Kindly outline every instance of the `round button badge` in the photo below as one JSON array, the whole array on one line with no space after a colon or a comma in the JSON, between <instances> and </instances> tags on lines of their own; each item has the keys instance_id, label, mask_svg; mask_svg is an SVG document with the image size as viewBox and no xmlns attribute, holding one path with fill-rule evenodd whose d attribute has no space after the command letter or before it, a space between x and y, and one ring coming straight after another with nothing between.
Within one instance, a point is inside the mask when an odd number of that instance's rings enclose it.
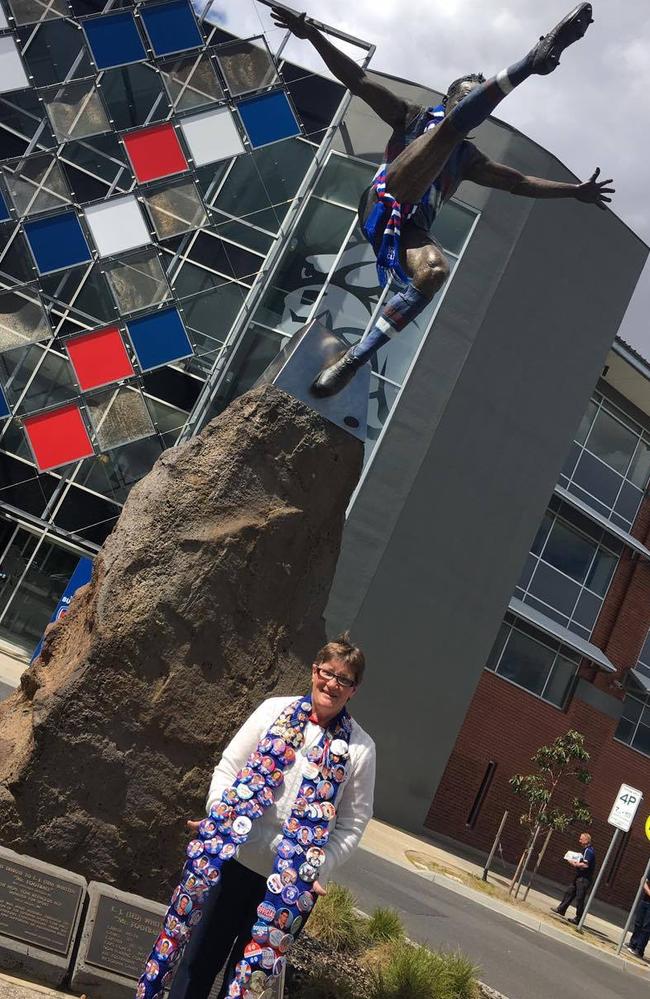
<instances>
[{"instance_id":1,"label":"round button badge","mask_svg":"<svg viewBox=\"0 0 650 999\"><path fill-rule=\"evenodd\" d=\"M201 856L204 851L204 844L199 840L193 840L188 843L186 850L187 855L190 859L194 859Z\"/></svg>"},{"instance_id":2,"label":"round button badge","mask_svg":"<svg viewBox=\"0 0 650 999\"><path fill-rule=\"evenodd\" d=\"M330 754L343 758L347 757L349 750L348 743L341 739L334 739L330 746Z\"/></svg>"},{"instance_id":3,"label":"round button badge","mask_svg":"<svg viewBox=\"0 0 650 999\"><path fill-rule=\"evenodd\" d=\"M310 827L306 826L301 826L298 831L296 838L298 843L303 846L308 846L312 843L313 837L313 833Z\"/></svg>"},{"instance_id":4,"label":"round button badge","mask_svg":"<svg viewBox=\"0 0 650 999\"><path fill-rule=\"evenodd\" d=\"M289 839L283 838L277 846L277 852L280 857L284 859L290 859L295 852L296 848L295 844Z\"/></svg>"},{"instance_id":5,"label":"round button badge","mask_svg":"<svg viewBox=\"0 0 650 999\"><path fill-rule=\"evenodd\" d=\"M286 954L289 950L293 944L294 940L293 935L286 933L282 938L277 948L281 954Z\"/></svg>"},{"instance_id":6,"label":"round button badge","mask_svg":"<svg viewBox=\"0 0 650 999\"><path fill-rule=\"evenodd\" d=\"M252 937L258 944L263 945L267 944L269 939L269 927L267 923L262 921L257 921L252 928Z\"/></svg>"},{"instance_id":7,"label":"round button badge","mask_svg":"<svg viewBox=\"0 0 650 999\"><path fill-rule=\"evenodd\" d=\"M267 880L267 885L269 890L274 894L278 895L282 892L283 886L281 876L277 872L270 875Z\"/></svg>"},{"instance_id":8,"label":"round button badge","mask_svg":"<svg viewBox=\"0 0 650 999\"><path fill-rule=\"evenodd\" d=\"M221 837L216 836L205 841L204 846L205 852L210 855L215 856L218 854L224 842Z\"/></svg>"},{"instance_id":9,"label":"round button badge","mask_svg":"<svg viewBox=\"0 0 650 999\"><path fill-rule=\"evenodd\" d=\"M315 867L308 863L303 863L299 869L299 877L305 882L310 883L317 879L316 878L318 873Z\"/></svg>"},{"instance_id":10,"label":"round button badge","mask_svg":"<svg viewBox=\"0 0 650 999\"><path fill-rule=\"evenodd\" d=\"M217 824L214 818L206 818L200 822L198 831L201 838L205 838L206 839L214 836L217 830Z\"/></svg>"},{"instance_id":11,"label":"round button badge","mask_svg":"<svg viewBox=\"0 0 650 999\"><path fill-rule=\"evenodd\" d=\"M308 863L315 867L320 868L325 860L325 851L319 847L313 846L306 851L306 859Z\"/></svg>"},{"instance_id":12,"label":"round button badge","mask_svg":"<svg viewBox=\"0 0 650 999\"><path fill-rule=\"evenodd\" d=\"M290 906L296 903L300 894L299 890L295 885L291 884L283 887L281 893L282 900L286 905Z\"/></svg>"},{"instance_id":13,"label":"round button badge","mask_svg":"<svg viewBox=\"0 0 650 999\"><path fill-rule=\"evenodd\" d=\"M233 822L233 832L240 836L247 836L251 830L252 826L252 820L246 816L238 816Z\"/></svg>"},{"instance_id":14,"label":"round button badge","mask_svg":"<svg viewBox=\"0 0 650 999\"><path fill-rule=\"evenodd\" d=\"M305 891L298 896L297 903L298 909L303 913L310 913L314 905L314 899L310 891Z\"/></svg>"},{"instance_id":15,"label":"round button badge","mask_svg":"<svg viewBox=\"0 0 650 999\"><path fill-rule=\"evenodd\" d=\"M280 929L274 927L270 929L269 936L269 943L276 949L278 949L285 935L285 933Z\"/></svg>"},{"instance_id":16,"label":"round button badge","mask_svg":"<svg viewBox=\"0 0 650 999\"><path fill-rule=\"evenodd\" d=\"M266 755L262 757L259 767L260 773L264 775L268 775L276 769L276 765L273 757L269 755Z\"/></svg>"},{"instance_id":17,"label":"round button badge","mask_svg":"<svg viewBox=\"0 0 650 999\"><path fill-rule=\"evenodd\" d=\"M251 978L248 984L249 991L255 995L261 996L266 987L267 981L267 976L264 971L258 969L252 972Z\"/></svg>"},{"instance_id":18,"label":"round button badge","mask_svg":"<svg viewBox=\"0 0 650 999\"><path fill-rule=\"evenodd\" d=\"M258 905L257 912L258 917L262 920L271 923L275 917L276 913L276 907L268 902L264 901Z\"/></svg>"}]
</instances>

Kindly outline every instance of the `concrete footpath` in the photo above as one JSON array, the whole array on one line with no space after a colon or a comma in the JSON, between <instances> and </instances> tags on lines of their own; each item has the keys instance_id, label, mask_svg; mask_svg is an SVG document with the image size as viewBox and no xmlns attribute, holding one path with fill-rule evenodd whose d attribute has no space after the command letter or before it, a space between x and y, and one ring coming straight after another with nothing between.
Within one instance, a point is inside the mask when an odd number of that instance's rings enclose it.
<instances>
[{"instance_id":1,"label":"concrete footpath","mask_svg":"<svg viewBox=\"0 0 650 999\"><path fill-rule=\"evenodd\" d=\"M0 996L4 999L60 999L69 994L53 990L47 987L26 981L22 979L17 979L0 973ZM70 998L73 999L78 999L78 996Z\"/></svg>"},{"instance_id":2,"label":"concrete footpath","mask_svg":"<svg viewBox=\"0 0 650 999\"><path fill-rule=\"evenodd\" d=\"M509 879L505 875L491 872L487 883L482 881L483 863L453 851L455 844L435 842L428 838L409 834L372 819L361 842L363 849L469 899L520 924L608 962L619 969L650 981L650 963L636 958L623 949L620 956L615 954L623 929L625 915L611 907L598 905L597 914L589 913L582 933L560 916L549 911L557 904L562 891L545 885L531 890L525 902L508 898Z\"/></svg>"}]
</instances>

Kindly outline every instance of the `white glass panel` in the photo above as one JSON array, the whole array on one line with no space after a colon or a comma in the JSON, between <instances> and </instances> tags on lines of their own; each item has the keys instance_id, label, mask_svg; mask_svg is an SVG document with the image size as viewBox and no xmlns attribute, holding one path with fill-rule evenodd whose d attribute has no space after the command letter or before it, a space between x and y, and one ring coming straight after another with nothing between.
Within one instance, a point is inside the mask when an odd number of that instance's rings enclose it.
<instances>
[{"instance_id":1,"label":"white glass panel","mask_svg":"<svg viewBox=\"0 0 650 999\"><path fill-rule=\"evenodd\" d=\"M108 256L151 243L151 238L138 201L134 196L130 195L123 198L111 200L85 209L85 216L100 256Z\"/></svg>"},{"instance_id":2,"label":"white glass panel","mask_svg":"<svg viewBox=\"0 0 650 999\"><path fill-rule=\"evenodd\" d=\"M245 151L241 138L233 117L228 108L223 107L192 116L181 121L181 127L196 167L239 155Z\"/></svg>"},{"instance_id":3,"label":"white glass panel","mask_svg":"<svg viewBox=\"0 0 650 999\"><path fill-rule=\"evenodd\" d=\"M9 92L29 86L29 81L20 58L15 42L11 36L0 37L0 93Z\"/></svg>"}]
</instances>

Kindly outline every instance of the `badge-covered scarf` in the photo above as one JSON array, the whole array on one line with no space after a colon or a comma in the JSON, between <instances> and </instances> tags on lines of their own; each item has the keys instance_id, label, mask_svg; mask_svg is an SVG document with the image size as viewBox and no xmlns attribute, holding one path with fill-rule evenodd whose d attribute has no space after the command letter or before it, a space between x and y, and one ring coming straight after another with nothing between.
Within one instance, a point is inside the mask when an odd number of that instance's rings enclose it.
<instances>
[{"instance_id":1,"label":"badge-covered scarf","mask_svg":"<svg viewBox=\"0 0 650 999\"><path fill-rule=\"evenodd\" d=\"M380 285L384 287L391 276L404 284L408 284L410 279L400 265L400 247L401 225L415 214L419 204L429 207L433 198L439 202L443 196L439 190L440 178L429 187L418 204L410 204L398 201L386 190L386 173L390 161L415 139L440 123L444 119L445 110L443 104L433 108L429 108L417 117L413 127L404 137L403 148L389 147L387 152L388 161L381 165L373 180L372 185L378 200L363 226L363 231L370 244L375 247L381 233L381 240L377 252L377 272Z\"/></svg>"},{"instance_id":2,"label":"badge-covered scarf","mask_svg":"<svg viewBox=\"0 0 650 999\"><path fill-rule=\"evenodd\" d=\"M324 861L330 823L336 816L335 800L347 774L351 720L345 708L328 726L317 745L309 749L301 786L277 847L273 870L267 881L267 891L257 910L258 918L251 930L251 938L228 986L228 996L234 999L249 991L259 993L268 988L270 977L282 973L286 954L313 907L317 897L312 886ZM304 731L313 709L309 695L287 705L237 775L234 783L222 792L222 800L211 808L209 816L201 822L197 837L189 842L186 853L188 858L163 921L163 929L155 943L136 991L136 999L161 999L171 982L174 968L202 914L202 908L209 892L219 891L222 864L237 857L239 846L247 841L254 821L275 801L274 792L283 782L285 769L295 763L297 750L304 744Z\"/></svg>"}]
</instances>

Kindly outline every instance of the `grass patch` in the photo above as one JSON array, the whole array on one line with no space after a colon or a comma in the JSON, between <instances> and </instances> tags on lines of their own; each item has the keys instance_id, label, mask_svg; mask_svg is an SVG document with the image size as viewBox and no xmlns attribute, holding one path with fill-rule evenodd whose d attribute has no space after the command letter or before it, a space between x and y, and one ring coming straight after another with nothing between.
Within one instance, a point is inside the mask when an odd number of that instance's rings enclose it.
<instances>
[{"instance_id":1,"label":"grass patch","mask_svg":"<svg viewBox=\"0 0 650 999\"><path fill-rule=\"evenodd\" d=\"M431 951L425 947L401 940L375 950L373 966L368 968L369 980L368 999L474 999L479 995L475 975L476 970L469 960L461 952L453 954Z\"/></svg>"},{"instance_id":2,"label":"grass patch","mask_svg":"<svg viewBox=\"0 0 650 999\"><path fill-rule=\"evenodd\" d=\"M320 941L335 953L349 954L358 952L366 942L366 921L359 916L356 910L357 901L348 889L334 883L329 883L327 894L319 899L307 923L306 932Z\"/></svg>"},{"instance_id":3,"label":"grass patch","mask_svg":"<svg viewBox=\"0 0 650 999\"><path fill-rule=\"evenodd\" d=\"M365 924L365 930L368 941L372 944L377 944L385 942L398 940L404 937L404 929L398 913L395 909L378 907L373 912Z\"/></svg>"},{"instance_id":4,"label":"grass patch","mask_svg":"<svg viewBox=\"0 0 650 999\"><path fill-rule=\"evenodd\" d=\"M300 991L300 999L358 999L349 984L345 980L335 975L322 970L319 975L307 978L302 984Z\"/></svg>"}]
</instances>

